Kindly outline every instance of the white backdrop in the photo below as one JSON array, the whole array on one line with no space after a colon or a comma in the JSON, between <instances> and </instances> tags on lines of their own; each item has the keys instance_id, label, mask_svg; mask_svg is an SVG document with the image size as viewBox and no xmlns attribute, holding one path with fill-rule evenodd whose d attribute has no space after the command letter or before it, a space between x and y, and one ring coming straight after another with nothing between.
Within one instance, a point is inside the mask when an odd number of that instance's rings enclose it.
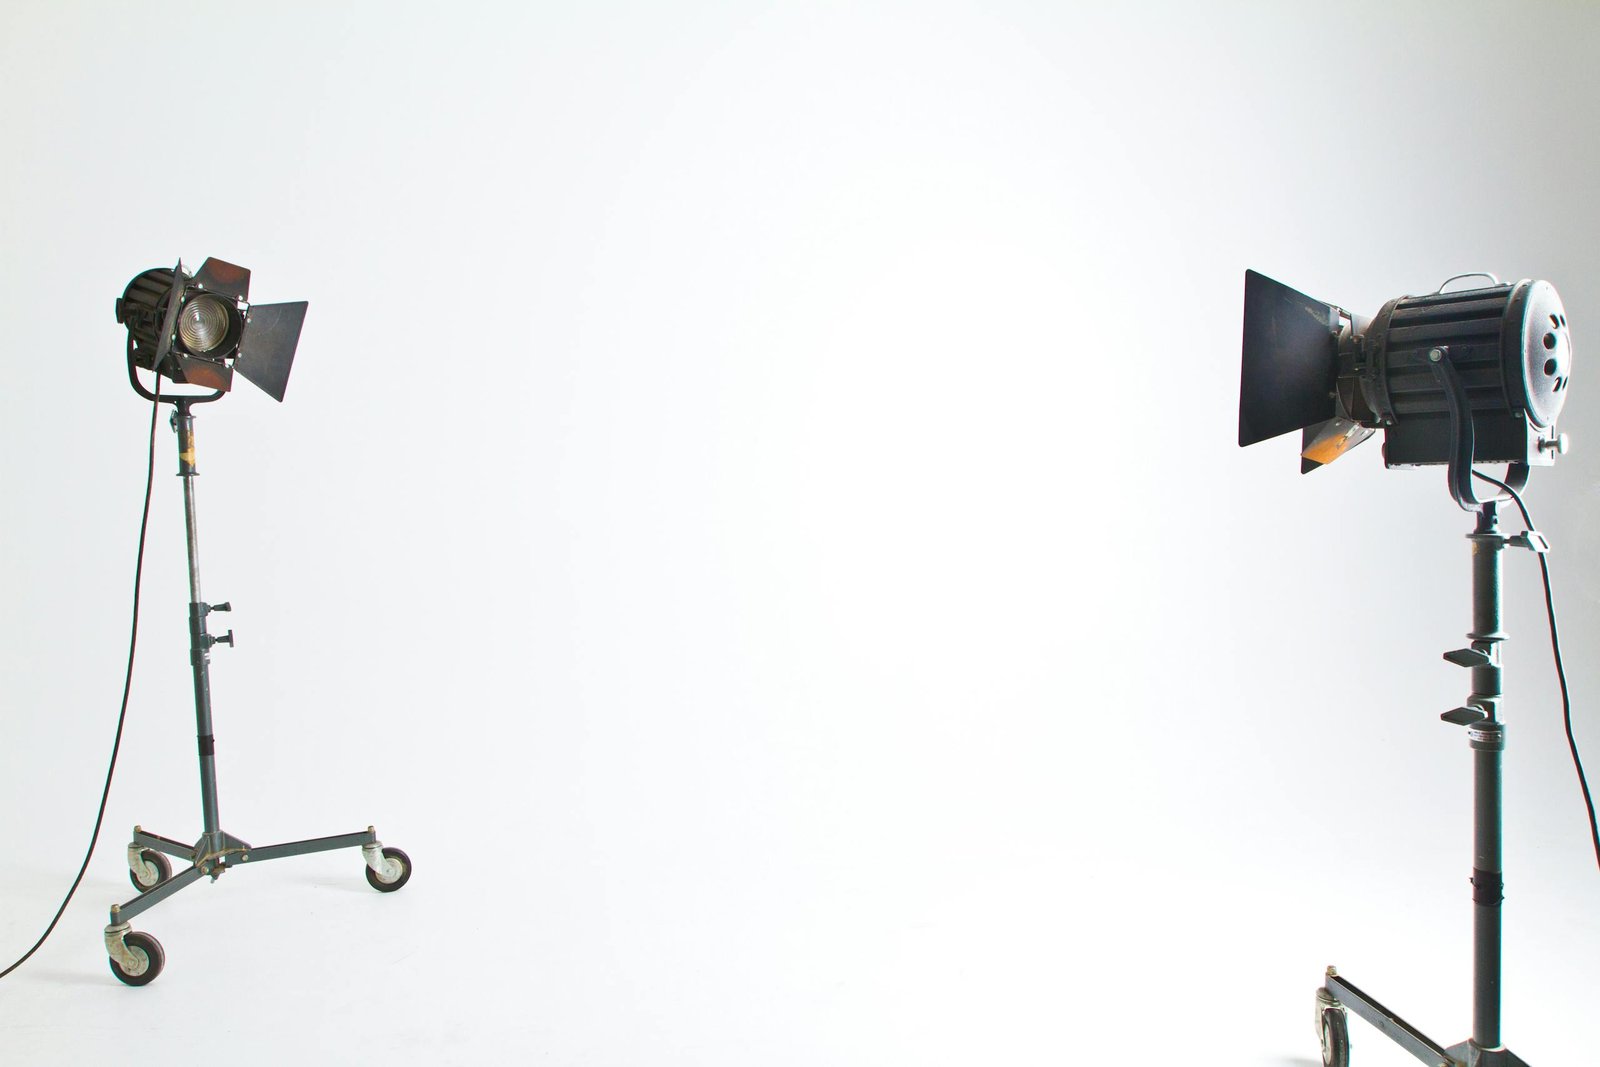
<instances>
[{"instance_id":1,"label":"white backdrop","mask_svg":"<svg viewBox=\"0 0 1600 1067\"><path fill-rule=\"evenodd\" d=\"M311 301L284 405L247 389L199 412L199 494L206 599L233 601L238 646L213 658L223 824L255 843L376 827L417 863L403 893L373 895L352 852L282 862L186 890L136 923L165 943L168 971L139 991L111 979L100 939L106 905L129 895L122 850L132 823L180 838L198 834L179 496L171 434L161 428L134 699L100 853L54 939L0 989L0 1041L17 1064L208 1047L242 1062L700 1064L1076 1062L1312 1064L1311 994L1329 961L1448 1043L1469 1032L1470 761L1464 736L1435 717L1465 697L1467 676L1438 659L1469 628L1467 529L1438 472L1384 472L1376 445L1301 479L1292 442L1234 447L1242 271L1249 266L1361 313L1466 269L1554 281L1574 322L1580 365L1565 423L1576 449L1530 489L1536 518L1551 538L1581 735L1599 772L1600 416L1582 365L1599 311L1596 99L1588 75L1600 12L1576 4L1118 5L1034 4L270 4L10 2L0 14L0 308L9 416L0 422L0 779L8 849L0 866L0 957L15 959L49 918L86 843L120 693L149 409L127 389L112 301L139 270L214 255L252 268L254 299ZM1589 1048L1600 884L1564 743L1532 559L1509 560L1506 1037L1530 1063L1573 1063ZM1413 1061L1353 1022L1362 1067Z\"/></svg>"}]
</instances>

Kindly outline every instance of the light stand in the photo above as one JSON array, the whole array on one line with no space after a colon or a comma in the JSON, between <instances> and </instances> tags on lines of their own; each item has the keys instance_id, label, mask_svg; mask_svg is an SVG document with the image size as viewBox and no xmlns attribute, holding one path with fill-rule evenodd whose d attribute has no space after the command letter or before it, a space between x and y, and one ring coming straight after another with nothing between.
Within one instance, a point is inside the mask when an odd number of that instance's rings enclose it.
<instances>
[{"instance_id":1,"label":"light stand","mask_svg":"<svg viewBox=\"0 0 1600 1067\"><path fill-rule=\"evenodd\" d=\"M203 832L193 845L134 828L128 854L130 877L139 895L121 905L111 905L105 941L113 974L127 985L146 985L161 973L166 958L159 942L149 934L131 930L130 920L206 876L214 881L232 867L286 857L346 848L361 848L369 884L381 892L395 892L407 883L413 866L402 850L383 846L370 825L365 831L256 847L222 830L219 817L209 670L211 648L219 644L233 645L232 630L221 636L211 634L206 623L211 613L232 611L230 603L206 604L201 591L195 489L194 407L223 397L233 368L222 361L231 354L181 357L196 365L214 361L218 368L189 366L180 381L221 385L210 393L170 397L151 392L139 381L137 366L167 371L170 347L175 350L181 342L174 330L181 304L203 299L227 308L216 293L193 281L215 275L244 280L227 299L242 303L249 273L211 259L193 279L181 267L160 281L165 295L125 311L129 296L118 304L119 321L129 321L128 372L133 389L152 403L171 403L183 491L190 599L189 612L190 653L197 731ZM258 309L291 309L262 317L279 327L286 317L293 319L285 354L283 337L272 338L275 394L280 401L305 304L259 305ZM157 356L148 353L158 339L152 332L140 333L130 321L141 315L164 322ZM240 333L248 346L254 318L243 311L232 344L238 349ZM190 865L173 875L167 856L179 857Z\"/></svg>"},{"instance_id":2,"label":"light stand","mask_svg":"<svg viewBox=\"0 0 1600 1067\"><path fill-rule=\"evenodd\" d=\"M1350 1060L1345 1008L1354 1012L1430 1067L1525 1067L1524 1061L1502 1046L1500 1007L1502 924L1502 756L1505 746L1505 727L1499 720L1499 706L1503 691L1499 647L1506 637L1500 629L1502 554L1508 546L1544 553L1549 546L1535 530L1508 537L1500 531L1495 500L1479 503L1472 541L1473 627L1469 647L1446 653L1444 659L1471 670L1472 690L1465 705L1442 714L1443 721L1466 727L1474 764L1474 856L1472 877L1474 910L1473 1025L1471 1039L1444 1049L1329 967L1324 987L1317 991L1317 1018L1325 1067L1344 1067Z\"/></svg>"}]
</instances>

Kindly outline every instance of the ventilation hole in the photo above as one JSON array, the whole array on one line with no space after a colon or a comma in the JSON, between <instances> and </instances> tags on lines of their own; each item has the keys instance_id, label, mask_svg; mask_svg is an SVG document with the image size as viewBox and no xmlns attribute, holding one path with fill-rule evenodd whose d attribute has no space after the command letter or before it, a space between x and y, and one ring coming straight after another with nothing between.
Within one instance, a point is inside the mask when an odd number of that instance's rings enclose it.
<instances>
[{"instance_id":1,"label":"ventilation hole","mask_svg":"<svg viewBox=\"0 0 1600 1067\"><path fill-rule=\"evenodd\" d=\"M1545 361L1544 366L1544 373L1548 376L1555 376L1558 368L1557 359L1551 358Z\"/></svg>"},{"instance_id":2,"label":"ventilation hole","mask_svg":"<svg viewBox=\"0 0 1600 1067\"><path fill-rule=\"evenodd\" d=\"M1557 335L1553 332L1547 332L1543 337L1543 341L1544 347L1548 350L1554 350L1557 344Z\"/></svg>"},{"instance_id":3,"label":"ventilation hole","mask_svg":"<svg viewBox=\"0 0 1600 1067\"><path fill-rule=\"evenodd\" d=\"M1564 377L1557 379L1553 388L1552 392L1560 392L1564 387L1568 379Z\"/></svg>"},{"instance_id":4,"label":"ventilation hole","mask_svg":"<svg viewBox=\"0 0 1600 1067\"><path fill-rule=\"evenodd\" d=\"M1561 325L1560 319L1557 314L1551 313L1550 318L1552 324L1558 327Z\"/></svg>"}]
</instances>

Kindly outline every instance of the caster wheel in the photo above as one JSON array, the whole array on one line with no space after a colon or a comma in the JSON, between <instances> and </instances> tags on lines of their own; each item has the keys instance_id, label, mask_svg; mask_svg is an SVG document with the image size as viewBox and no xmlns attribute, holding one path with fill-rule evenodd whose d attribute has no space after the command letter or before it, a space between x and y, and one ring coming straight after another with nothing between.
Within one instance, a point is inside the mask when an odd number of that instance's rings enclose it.
<instances>
[{"instance_id":1,"label":"caster wheel","mask_svg":"<svg viewBox=\"0 0 1600 1067\"><path fill-rule=\"evenodd\" d=\"M171 877L171 864L165 855L150 849L143 849L140 854L141 861L155 868L155 879L148 882L141 880L138 871L130 868L129 877L134 887L141 893L146 893Z\"/></svg>"},{"instance_id":2,"label":"caster wheel","mask_svg":"<svg viewBox=\"0 0 1600 1067\"><path fill-rule=\"evenodd\" d=\"M376 891L388 893L397 891L407 883L412 873L412 864L407 854L400 849L392 847L384 847L381 852L385 859L397 862L400 866L400 873L391 880L385 880L369 866L364 867L368 882Z\"/></svg>"},{"instance_id":3,"label":"caster wheel","mask_svg":"<svg viewBox=\"0 0 1600 1067\"><path fill-rule=\"evenodd\" d=\"M1328 1008L1322 1011L1320 1029L1322 1060L1324 1067L1349 1067L1350 1058L1347 1019L1345 1011L1340 1008Z\"/></svg>"},{"instance_id":4,"label":"caster wheel","mask_svg":"<svg viewBox=\"0 0 1600 1067\"><path fill-rule=\"evenodd\" d=\"M143 986L154 980L161 972L164 966L164 953L161 945L153 936L140 932L128 932L122 941L136 961L135 970L125 971L123 961L115 957L109 959L110 968L117 979L130 986Z\"/></svg>"}]
</instances>

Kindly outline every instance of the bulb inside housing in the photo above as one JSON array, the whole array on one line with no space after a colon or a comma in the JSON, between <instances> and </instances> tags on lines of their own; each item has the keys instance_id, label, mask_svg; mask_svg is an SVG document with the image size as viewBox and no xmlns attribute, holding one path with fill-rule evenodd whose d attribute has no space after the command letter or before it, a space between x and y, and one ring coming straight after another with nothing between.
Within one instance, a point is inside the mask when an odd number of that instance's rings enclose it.
<instances>
[{"instance_id":1,"label":"bulb inside housing","mask_svg":"<svg viewBox=\"0 0 1600 1067\"><path fill-rule=\"evenodd\" d=\"M202 294L191 299L183 305L178 318L178 328L179 340L188 351L196 355L205 355L220 347L229 335L232 317L229 307L217 297L207 294Z\"/></svg>"}]
</instances>

